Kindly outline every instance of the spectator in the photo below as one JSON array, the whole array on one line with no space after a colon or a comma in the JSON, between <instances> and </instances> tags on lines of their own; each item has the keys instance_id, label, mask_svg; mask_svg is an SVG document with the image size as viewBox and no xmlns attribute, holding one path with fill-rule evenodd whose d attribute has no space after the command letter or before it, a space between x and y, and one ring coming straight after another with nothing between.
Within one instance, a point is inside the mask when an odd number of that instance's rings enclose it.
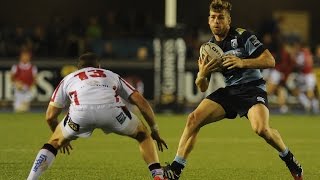
<instances>
[{"instance_id":1,"label":"spectator","mask_svg":"<svg viewBox=\"0 0 320 180\"><path fill-rule=\"evenodd\" d=\"M98 55L101 56L103 52L103 48L102 33L102 29L97 16L93 16L89 18L89 23L86 30L86 37L88 49L92 51Z\"/></svg>"},{"instance_id":2,"label":"spectator","mask_svg":"<svg viewBox=\"0 0 320 180\"><path fill-rule=\"evenodd\" d=\"M108 11L102 20L103 34L103 38L106 40L108 40L115 37L119 37L120 32L120 28L118 24L116 22L116 13L113 11Z\"/></svg>"},{"instance_id":3,"label":"spectator","mask_svg":"<svg viewBox=\"0 0 320 180\"><path fill-rule=\"evenodd\" d=\"M7 47L7 55L10 56L15 56L19 54L19 50L22 46L26 46L29 48L31 47L31 43L30 38L27 34L25 30L26 29L20 26L17 26L14 30L14 32L8 36L10 37L8 38L6 43Z\"/></svg>"},{"instance_id":4,"label":"spectator","mask_svg":"<svg viewBox=\"0 0 320 180\"><path fill-rule=\"evenodd\" d=\"M48 41L46 31L43 26L39 25L34 28L34 30L32 39L33 43L33 53L37 56L43 57L47 57L48 55Z\"/></svg>"},{"instance_id":5,"label":"spectator","mask_svg":"<svg viewBox=\"0 0 320 180\"><path fill-rule=\"evenodd\" d=\"M24 48L21 50L19 63L12 66L11 73L11 78L14 85L14 100L13 107L15 112L25 112L29 111L30 107L30 103L33 97L32 90L32 88L34 88L36 82L37 68L35 65L31 64L31 50L29 49Z\"/></svg>"},{"instance_id":6,"label":"spectator","mask_svg":"<svg viewBox=\"0 0 320 180\"><path fill-rule=\"evenodd\" d=\"M265 19L260 26L259 31L260 38L264 44L270 51L274 56L277 54L280 49L280 42L282 34L282 33L280 30L280 24L284 21L284 17L280 16L276 18L274 17Z\"/></svg>"},{"instance_id":7,"label":"spectator","mask_svg":"<svg viewBox=\"0 0 320 180\"><path fill-rule=\"evenodd\" d=\"M73 18L71 24L69 25L66 42L66 48L67 50L66 55L69 57L78 57L83 51L84 53L84 38L86 29L84 25L79 17L75 17L77 18Z\"/></svg>"},{"instance_id":8,"label":"spectator","mask_svg":"<svg viewBox=\"0 0 320 180\"><path fill-rule=\"evenodd\" d=\"M49 52L49 56L57 57L62 56L64 55L65 49L66 30L66 27L63 18L62 18L58 16L54 16L49 23L48 28L48 40L49 44L48 45L50 50Z\"/></svg>"},{"instance_id":9,"label":"spectator","mask_svg":"<svg viewBox=\"0 0 320 180\"><path fill-rule=\"evenodd\" d=\"M3 26L0 24L0 56L4 56L6 54L5 43L5 35Z\"/></svg>"},{"instance_id":10,"label":"spectator","mask_svg":"<svg viewBox=\"0 0 320 180\"><path fill-rule=\"evenodd\" d=\"M102 36L102 29L100 23L99 25L98 17L94 16L93 16L89 18L89 22L88 26L86 30L86 35L88 39L100 39Z\"/></svg>"}]
</instances>

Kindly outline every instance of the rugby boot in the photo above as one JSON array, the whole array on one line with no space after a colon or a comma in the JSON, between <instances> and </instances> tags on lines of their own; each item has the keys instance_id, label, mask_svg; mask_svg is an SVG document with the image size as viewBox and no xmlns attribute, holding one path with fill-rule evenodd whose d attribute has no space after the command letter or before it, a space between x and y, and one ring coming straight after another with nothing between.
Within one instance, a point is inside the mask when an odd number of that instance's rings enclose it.
<instances>
[{"instance_id":1,"label":"rugby boot","mask_svg":"<svg viewBox=\"0 0 320 180\"><path fill-rule=\"evenodd\" d=\"M181 175L179 175L173 171L171 166L170 164L166 162L166 166L163 166L162 168L164 172L164 177L168 179L166 180L179 180L180 176Z\"/></svg>"},{"instance_id":2,"label":"rugby boot","mask_svg":"<svg viewBox=\"0 0 320 180\"><path fill-rule=\"evenodd\" d=\"M295 159L294 155L289 151L287 155L288 156L282 157L280 155L280 157L285 163L294 179L295 180L303 180L303 169L299 162Z\"/></svg>"}]
</instances>

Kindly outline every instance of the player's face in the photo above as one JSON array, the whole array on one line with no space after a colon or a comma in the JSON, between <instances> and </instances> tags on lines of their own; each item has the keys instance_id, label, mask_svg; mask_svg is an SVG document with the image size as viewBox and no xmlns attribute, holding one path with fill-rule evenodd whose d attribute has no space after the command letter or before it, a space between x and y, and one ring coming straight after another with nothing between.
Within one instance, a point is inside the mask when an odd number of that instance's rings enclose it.
<instances>
[{"instance_id":1,"label":"player's face","mask_svg":"<svg viewBox=\"0 0 320 180\"><path fill-rule=\"evenodd\" d=\"M231 18L229 14L229 13L224 10L220 12L218 12L210 11L210 13L208 19L208 23L213 34L217 36L225 36L229 29L230 28Z\"/></svg>"},{"instance_id":2,"label":"player's face","mask_svg":"<svg viewBox=\"0 0 320 180\"><path fill-rule=\"evenodd\" d=\"M31 54L27 52L23 52L22 54L21 52L20 58L21 62L26 63L30 62L31 58Z\"/></svg>"}]
</instances>

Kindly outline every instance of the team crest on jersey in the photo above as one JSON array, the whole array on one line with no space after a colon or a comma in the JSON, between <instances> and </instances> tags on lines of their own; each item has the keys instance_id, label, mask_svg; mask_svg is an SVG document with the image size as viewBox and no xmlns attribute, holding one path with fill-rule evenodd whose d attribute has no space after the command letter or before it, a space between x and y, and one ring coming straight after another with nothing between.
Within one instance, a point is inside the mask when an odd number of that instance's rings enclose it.
<instances>
[{"instance_id":1,"label":"team crest on jersey","mask_svg":"<svg viewBox=\"0 0 320 180\"><path fill-rule=\"evenodd\" d=\"M236 49L238 46L237 39L233 39L232 38L231 43L232 48Z\"/></svg>"},{"instance_id":2,"label":"team crest on jersey","mask_svg":"<svg viewBox=\"0 0 320 180\"><path fill-rule=\"evenodd\" d=\"M69 118L68 123L69 127L73 130L77 132L77 130L78 132L80 128L79 124L78 124L74 122L70 119Z\"/></svg>"}]
</instances>

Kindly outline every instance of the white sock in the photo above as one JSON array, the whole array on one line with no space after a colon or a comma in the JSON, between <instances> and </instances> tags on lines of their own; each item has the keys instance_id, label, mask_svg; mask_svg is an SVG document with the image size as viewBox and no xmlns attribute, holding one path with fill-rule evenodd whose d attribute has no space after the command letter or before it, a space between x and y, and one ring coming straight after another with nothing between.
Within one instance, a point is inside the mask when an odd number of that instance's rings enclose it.
<instances>
[{"instance_id":1,"label":"white sock","mask_svg":"<svg viewBox=\"0 0 320 180\"><path fill-rule=\"evenodd\" d=\"M319 113L319 101L315 98L313 99L312 100L312 108L314 113L317 114Z\"/></svg>"},{"instance_id":2,"label":"white sock","mask_svg":"<svg viewBox=\"0 0 320 180\"><path fill-rule=\"evenodd\" d=\"M305 109L306 111L310 111L311 105L311 103L307 96L303 93L300 93L299 96L298 96L301 103Z\"/></svg>"},{"instance_id":3,"label":"white sock","mask_svg":"<svg viewBox=\"0 0 320 180\"><path fill-rule=\"evenodd\" d=\"M287 146L286 148L283 152L279 152L279 155L282 157L284 157L288 154L289 150Z\"/></svg>"},{"instance_id":4,"label":"white sock","mask_svg":"<svg viewBox=\"0 0 320 180\"><path fill-rule=\"evenodd\" d=\"M51 165L55 157L55 156L53 153L46 149L41 149L36 157L36 158L32 167L29 175L27 179L28 180L37 180L42 173L43 172Z\"/></svg>"},{"instance_id":5,"label":"white sock","mask_svg":"<svg viewBox=\"0 0 320 180\"><path fill-rule=\"evenodd\" d=\"M154 163L150 163L148 166L149 169L153 178L156 177L161 177L159 178L163 179L163 173L164 175L163 170L164 169L161 169L160 163L156 162Z\"/></svg>"},{"instance_id":6,"label":"white sock","mask_svg":"<svg viewBox=\"0 0 320 180\"><path fill-rule=\"evenodd\" d=\"M155 169L151 171L151 173L153 178L156 177L161 177L159 178L163 179L163 174L164 174L162 169Z\"/></svg>"}]
</instances>

